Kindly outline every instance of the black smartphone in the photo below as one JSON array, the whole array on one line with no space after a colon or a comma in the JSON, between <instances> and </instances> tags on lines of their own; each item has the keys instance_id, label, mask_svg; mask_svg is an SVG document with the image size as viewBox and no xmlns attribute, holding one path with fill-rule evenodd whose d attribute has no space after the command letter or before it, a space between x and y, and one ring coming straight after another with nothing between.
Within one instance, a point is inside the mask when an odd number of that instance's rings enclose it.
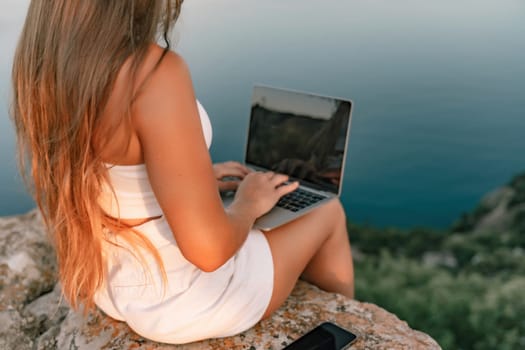
<instances>
[{"instance_id":1,"label":"black smartphone","mask_svg":"<svg viewBox=\"0 0 525 350\"><path fill-rule=\"evenodd\" d=\"M347 349L356 338L356 335L330 322L325 322L315 328L284 348L283 350L340 350Z\"/></svg>"}]
</instances>

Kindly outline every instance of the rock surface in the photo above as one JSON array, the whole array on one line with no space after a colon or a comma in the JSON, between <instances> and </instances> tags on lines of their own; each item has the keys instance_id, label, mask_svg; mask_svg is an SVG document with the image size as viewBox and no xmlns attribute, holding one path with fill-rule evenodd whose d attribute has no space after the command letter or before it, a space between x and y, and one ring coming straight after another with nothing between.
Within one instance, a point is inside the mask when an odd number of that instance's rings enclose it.
<instances>
[{"instance_id":1,"label":"rock surface","mask_svg":"<svg viewBox=\"0 0 525 350\"><path fill-rule=\"evenodd\" d=\"M340 295L324 292L304 282L299 282L290 298L271 318L261 322L251 329L235 337L216 339L176 346L151 342L135 334L124 323L112 320L99 311L91 313L86 319L81 313L72 311L61 298L60 289L54 279L56 267L52 250L43 232L39 215L34 211L25 215L0 219L0 349L185 349L189 350L212 349L280 349L324 321L332 321L356 334L358 338L351 348L356 349L440 349L439 345L429 336L413 329L394 315L375 305L348 299Z\"/></svg>"}]
</instances>

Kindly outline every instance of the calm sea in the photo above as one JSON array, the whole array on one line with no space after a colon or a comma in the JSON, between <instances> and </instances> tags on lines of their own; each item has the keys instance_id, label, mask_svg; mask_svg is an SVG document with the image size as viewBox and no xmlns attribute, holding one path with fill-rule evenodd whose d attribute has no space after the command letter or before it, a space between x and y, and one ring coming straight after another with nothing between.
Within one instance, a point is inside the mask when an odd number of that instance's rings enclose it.
<instances>
[{"instance_id":1,"label":"calm sea","mask_svg":"<svg viewBox=\"0 0 525 350\"><path fill-rule=\"evenodd\" d=\"M351 220L382 226L414 226L447 227L463 212L472 208L485 193L506 182L514 175L525 170L525 3L521 0L445 0L437 1L401 0L320 1L306 0L192 0L186 2L176 33L176 49L184 55L191 68L197 95L210 114L214 128L212 156L216 161L242 158L252 87L255 82L353 99L355 105L342 199ZM7 112L11 58L28 0L2 0L0 15L0 194L0 216L21 213L33 207L17 177L13 133Z\"/></svg>"}]
</instances>

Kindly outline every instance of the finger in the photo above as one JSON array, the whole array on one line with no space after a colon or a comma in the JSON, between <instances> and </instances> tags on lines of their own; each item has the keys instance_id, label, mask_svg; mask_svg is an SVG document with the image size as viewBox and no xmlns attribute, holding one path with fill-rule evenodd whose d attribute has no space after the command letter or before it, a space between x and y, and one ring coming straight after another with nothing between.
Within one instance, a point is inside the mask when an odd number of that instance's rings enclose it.
<instances>
[{"instance_id":1,"label":"finger","mask_svg":"<svg viewBox=\"0 0 525 350\"><path fill-rule=\"evenodd\" d=\"M215 163L216 164L212 164L212 168L215 176L217 179L220 179L222 173L221 168L221 166L219 164Z\"/></svg>"},{"instance_id":2,"label":"finger","mask_svg":"<svg viewBox=\"0 0 525 350\"><path fill-rule=\"evenodd\" d=\"M263 174L269 179L272 179L274 177L275 173L271 171L269 171Z\"/></svg>"},{"instance_id":3,"label":"finger","mask_svg":"<svg viewBox=\"0 0 525 350\"><path fill-rule=\"evenodd\" d=\"M223 181L219 182L219 190L222 191L228 191L235 190L238 188L239 184L239 182L237 181Z\"/></svg>"},{"instance_id":4,"label":"finger","mask_svg":"<svg viewBox=\"0 0 525 350\"><path fill-rule=\"evenodd\" d=\"M234 168L230 168L232 169L227 169L222 172L222 177L220 178L227 177L237 177L242 179L243 178L248 174L246 173L240 169Z\"/></svg>"},{"instance_id":5,"label":"finger","mask_svg":"<svg viewBox=\"0 0 525 350\"><path fill-rule=\"evenodd\" d=\"M229 167L225 164L227 163L217 163L213 165L213 166L215 173L216 178L219 179L220 179L226 176L229 176L229 170L228 172Z\"/></svg>"},{"instance_id":6,"label":"finger","mask_svg":"<svg viewBox=\"0 0 525 350\"><path fill-rule=\"evenodd\" d=\"M251 172L253 171L247 167L243 165L240 165L240 170L246 175L250 173Z\"/></svg>"},{"instance_id":7,"label":"finger","mask_svg":"<svg viewBox=\"0 0 525 350\"><path fill-rule=\"evenodd\" d=\"M240 171L244 172L248 172L248 168L247 168L242 164L238 162L234 161L228 161L221 164L228 169L237 169Z\"/></svg>"},{"instance_id":8,"label":"finger","mask_svg":"<svg viewBox=\"0 0 525 350\"><path fill-rule=\"evenodd\" d=\"M288 175L280 174L275 174L271 179L272 184L276 187L283 184L284 182L288 181L289 177Z\"/></svg>"},{"instance_id":9,"label":"finger","mask_svg":"<svg viewBox=\"0 0 525 350\"><path fill-rule=\"evenodd\" d=\"M224 166L220 167L216 167L215 170L214 168L215 172L216 179L220 180L226 177L244 178L247 174L241 170L240 169L232 168L228 168Z\"/></svg>"},{"instance_id":10,"label":"finger","mask_svg":"<svg viewBox=\"0 0 525 350\"><path fill-rule=\"evenodd\" d=\"M236 163L235 168L239 171L243 173L243 175L246 175L252 172L252 170L251 170L245 166L239 163Z\"/></svg>"},{"instance_id":11,"label":"finger","mask_svg":"<svg viewBox=\"0 0 525 350\"><path fill-rule=\"evenodd\" d=\"M230 168L235 168L246 173L250 172L250 170L244 165L238 162L234 161L230 161L226 163Z\"/></svg>"},{"instance_id":12,"label":"finger","mask_svg":"<svg viewBox=\"0 0 525 350\"><path fill-rule=\"evenodd\" d=\"M242 166L242 164L236 161L228 161L223 164L225 164L229 166Z\"/></svg>"},{"instance_id":13,"label":"finger","mask_svg":"<svg viewBox=\"0 0 525 350\"><path fill-rule=\"evenodd\" d=\"M299 182L297 181L295 181L288 184L285 184L281 186L277 187L277 189L276 189L279 196L281 197L289 193L295 191L299 186Z\"/></svg>"}]
</instances>

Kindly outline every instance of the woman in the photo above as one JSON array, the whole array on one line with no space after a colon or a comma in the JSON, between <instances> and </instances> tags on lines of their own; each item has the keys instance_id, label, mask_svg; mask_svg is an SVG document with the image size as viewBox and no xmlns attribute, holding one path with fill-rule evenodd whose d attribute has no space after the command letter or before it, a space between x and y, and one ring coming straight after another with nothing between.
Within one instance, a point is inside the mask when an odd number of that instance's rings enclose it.
<instances>
[{"instance_id":1,"label":"woman","mask_svg":"<svg viewBox=\"0 0 525 350\"><path fill-rule=\"evenodd\" d=\"M32 0L17 50L13 70L14 97L13 112L20 148L22 173L25 173L24 158L30 162L34 194L56 248L60 280L64 294L74 309L83 303L86 311L96 305L113 318L124 321L140 335L160 342L183 343L213 337L229 336L246 330L278 308L289 295L299 276L326 290L353 297L353 267L343 208L338 201L333 201L290 223L267 232L251 229L254 220L272 208L280 197L296 189L297 183L284 184L288 177L280 174L252 172L235 162L212 165L208 151L211 135L207 114L196 100L187 66L180 56L169 50L168 34L181 11L182 1L142 0L58 0L50 1ZM241 178L233 204L225 210L221 203L218 188L232 186L219 181L229 174ZM164 39L165 49L156 44L159 31Z\"/></svg>"}]
</instances>

